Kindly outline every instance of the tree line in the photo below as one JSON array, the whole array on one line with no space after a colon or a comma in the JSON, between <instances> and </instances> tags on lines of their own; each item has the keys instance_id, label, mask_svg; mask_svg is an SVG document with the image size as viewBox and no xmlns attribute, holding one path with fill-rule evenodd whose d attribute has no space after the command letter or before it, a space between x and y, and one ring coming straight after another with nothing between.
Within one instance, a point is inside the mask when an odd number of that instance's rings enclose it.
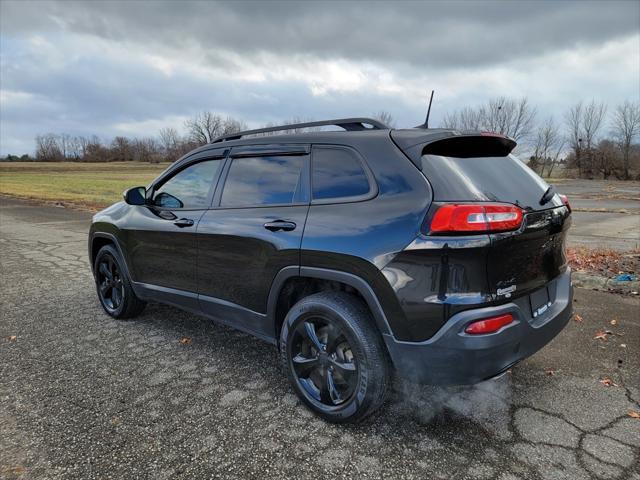
<instances>
[{"instance_id":1,"label":"tree line","mask_svg":"<svg viewBox=\"0 0 640 480\"><path fill-rule=\"evenodd\" d=\"M551 176L557 166L562 165L565 169L565 175L581 178L609 178L613 176L619 179L640 178L640 146L636 143L640 134L640 103L627 101L616 106L610 115L607 105L598 101L579 102L571 106L559 121L552 116L536 122L537 111L526 98L516 99L500 97L491 100L486 104L476 108L468 107L445 115L443 127L467 130L490 131L507 135L523 145L519 150L527 152L528 165L543 176Z\"/></svg>"},{"instance_id":2,"label":"tree line","mask_svg":"<svg viewBox=\"0 0 640 480\"><path fill-rule=\"evenodd\" d=\"M170 127L161 129L156 137L136 137L116 136L109 142L104 141L96 135L88 136L73 136L65 133L59 134L51 133L35 136L35 160L47 162L69 161L90 162L110 162L137 161L155 163L175 160L193 149L211 142L218 136L236 132L247 128L245 122L229 117L225 118L212 112L202 112L185 121L185 134L180 134L177 129ZM19 161L25 157L14 157L7 160Z\"/></svg>"},{"instance_id":3,"label":"tree line","mask_svg":"<svg viewBox=\"0 0 640 480\"><path fill-rule=\"evenodd\" d=\"M637 142L640 135L640 103L626 101L611 110L603 103L594 100L573 104L559 120L552 117L537 121L537 109L525 98L497 97L477 107L467 107L446 114L441 126L460 130L487 131L508 135L519 143L519 153L523 153L528 165L543 176L551 176L562 165L565 175L583 178L608 178L612 176L619 179L640 178L640 146ZM173 161L196 147L211 143L216 137L248 129L243 120L204 111L185 121L183 135L174 127L161 129L156 137L132 137L118 136L107 142L96 136L76 136L50 133L36 136L35 161L70 161L93 162L132 161L152 162ZM381 111L372 116L393 128L395 122L389 112ZM27 156L9 156L4 160L21 161L32 160ZM312 119L294 118L282 123L302 123Z\"/></svg>"}]
</instances>

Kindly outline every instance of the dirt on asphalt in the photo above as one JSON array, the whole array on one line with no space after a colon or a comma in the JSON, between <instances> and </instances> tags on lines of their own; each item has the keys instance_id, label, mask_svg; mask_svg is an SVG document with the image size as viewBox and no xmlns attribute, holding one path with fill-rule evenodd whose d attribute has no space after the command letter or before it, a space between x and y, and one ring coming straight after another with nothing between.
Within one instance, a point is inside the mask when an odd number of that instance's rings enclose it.
<instances>
[{"instance_id":1,"label":"dirt on asphalt","mask_svg":"<svg viewBox=\"0 0 640 480\"><path fill-rule=\"evenodd\" d=\"M640 480L640 420L632 416L640 407L640 300L577 288L575 305L576 317L555 340L501 378L471 387L441 388L399 384L379 416L359 426L335 426L319 420L301 405L280 373L276 348L249 336L169 307L151 304L136 321L117 321L107 316L98 304L86 255L89 214L59 208L39 207L3 198L0 211L0 479L183 478L290 478L569 479L608 478Z\"/></svg>"}]
</instances>

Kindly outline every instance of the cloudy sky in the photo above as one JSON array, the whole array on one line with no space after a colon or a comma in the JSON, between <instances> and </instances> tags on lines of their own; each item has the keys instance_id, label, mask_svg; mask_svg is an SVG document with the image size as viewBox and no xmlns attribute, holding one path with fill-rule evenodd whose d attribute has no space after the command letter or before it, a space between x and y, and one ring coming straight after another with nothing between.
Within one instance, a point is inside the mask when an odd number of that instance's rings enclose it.
<instances>
[{"instance_id":1,"label":"cloudy sky","mask_svg":"<svg viewBox=\"0 0 640 480\"><path fill-rule=\"evenodd\" d=\"M97 2L76 3L71 1L19 2L0 0L1 75L0 80L0 154L32 152L36 133L97 134L106 139L118 135L156 135L161 127L172 126L181 129L185 119L204 109L243 119L252 127L297 116L314 119L368 115L380 110L390 111L398 126L414 126L423 120L428 89L437 90L431 120L436 126L448 110L476 105L498 95L526 96L537 106L539 119L554 114L559 120L567 106L581 100L595 98L612 106L626 99L640 99L640 1L530 2L298 2Z\"/></svg>"}]
</instances>

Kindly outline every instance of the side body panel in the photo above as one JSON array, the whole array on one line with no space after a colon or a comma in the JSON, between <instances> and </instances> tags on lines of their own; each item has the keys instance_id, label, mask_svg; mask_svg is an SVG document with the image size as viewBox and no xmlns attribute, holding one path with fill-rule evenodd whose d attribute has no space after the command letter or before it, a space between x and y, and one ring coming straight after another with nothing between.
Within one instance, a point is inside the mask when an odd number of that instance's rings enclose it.
<instances>
[{"instance_id":1,"label":"side body panel","mask_svg":"<svg viewBox=\"0 0 640 480\"><path fill-rule=\"evenodd\" d=\"M378 193L375 198L349 203L311 203L301 250L301 266L346 272L361 278L371 287L377 296L394 335L404 338L408 335L404 309L382 270L393 258L415 239L431 201L430 185L412 163L398 150L388 137L369 138L366 133L352 133L349 138L349 144L359 152L372 172L378 187Z\"/></svg>"}]
</instances>

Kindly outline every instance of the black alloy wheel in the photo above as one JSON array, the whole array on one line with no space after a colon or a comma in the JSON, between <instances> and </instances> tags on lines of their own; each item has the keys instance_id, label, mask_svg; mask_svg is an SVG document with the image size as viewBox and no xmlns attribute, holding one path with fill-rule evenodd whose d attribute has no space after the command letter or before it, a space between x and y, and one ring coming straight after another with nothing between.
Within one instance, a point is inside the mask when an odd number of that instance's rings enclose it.
<instances>
[{"instance_id":1,"label":"black alloy wheel","mask_svg":"<svg viewBox=\"0 0 640 480\"><path fill-rule=\"evenodd\" d=\"M317 402L329 407L336 407L350 400L356 391L359 373L358 364L351 347L343 331L329 319L321 316L316 316L301 321L293 332L290 362L298 382L304 392Z\"/></svg>"},{"instance_id":2,"label":"black alloy wheel","mask_svg":"<svg viewBox=\"0 0 640 480\"><path fill-rule=\"evenodd\" d=\"M378 410L384 402L391 375L391 369L381 335L377 330L368 307L360 298L345 292L326 291L316 293L303 298L291 307L284 320L280 333L279 347L283 367L295 392L306 406L323 419L336 423L358 423Z\"/></svg>"},{"instance_id":3,"label":"black alloy wheel","mask_svg":"<svg viewBox=\"0 0 640 480\"><path fill-rule=\"evenodd\" d=\"M124 300L125 292L123 283L122 274L116 261L113 256L107 253L100 258L96 274L98 285L98 290L101 302L110 312L116 312L120 307Z\"/></svg>"}]
</instances>

